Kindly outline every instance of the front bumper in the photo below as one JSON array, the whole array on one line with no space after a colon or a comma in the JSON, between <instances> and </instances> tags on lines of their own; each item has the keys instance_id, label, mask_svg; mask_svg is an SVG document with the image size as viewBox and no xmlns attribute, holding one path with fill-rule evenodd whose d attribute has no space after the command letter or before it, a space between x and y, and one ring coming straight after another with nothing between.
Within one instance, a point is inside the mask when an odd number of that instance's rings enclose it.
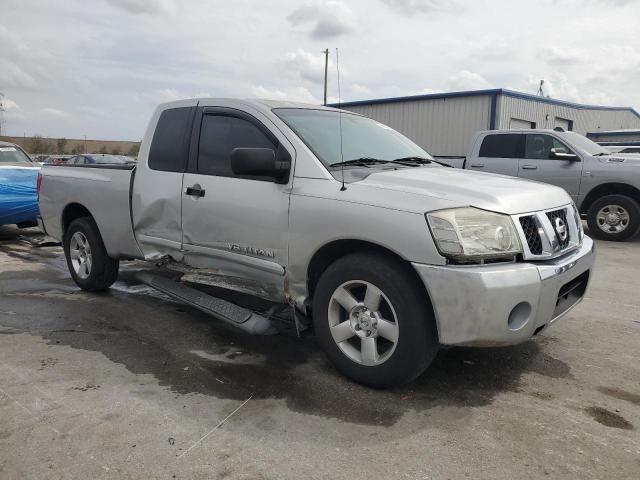
<instances>
[{"instance_id":1,"label":"front bumper","mask_svg":"<svg viewBox=\"0 0 640 480\"><path fill-rule=\"evenodd\" d=\"M444 345L492 346L517 344L527 340L563 316L584 298L595 260L594 241L585 235L582 246L567 255L549 261L469 266L435 266L420 264L413 264L427 289L433 306L438 329L440 343Z\"/></svg>"}]
</instances>

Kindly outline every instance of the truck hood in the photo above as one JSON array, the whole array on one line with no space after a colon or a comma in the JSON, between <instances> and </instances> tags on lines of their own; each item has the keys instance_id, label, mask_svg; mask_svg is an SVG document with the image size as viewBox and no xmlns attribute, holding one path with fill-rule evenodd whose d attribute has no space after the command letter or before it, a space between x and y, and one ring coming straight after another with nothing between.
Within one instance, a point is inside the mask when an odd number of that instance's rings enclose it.
<instances>
[{"instance_id":1,"label":"truck hood","mask_svg":"<svg viewBox=\"0 0 640 480\"><path fill-rule=\"evenodd\" d=\"M506 176L444 167L432 167L428 166L376 172L356 184L367 189L371 188L396 191L440 199L457 204L470 206L505 214L516 214L558 207L571 203L571 198L563 189L543 183ZM425 206L431 203L426 201Z\"/></svg>"}]
</instances>

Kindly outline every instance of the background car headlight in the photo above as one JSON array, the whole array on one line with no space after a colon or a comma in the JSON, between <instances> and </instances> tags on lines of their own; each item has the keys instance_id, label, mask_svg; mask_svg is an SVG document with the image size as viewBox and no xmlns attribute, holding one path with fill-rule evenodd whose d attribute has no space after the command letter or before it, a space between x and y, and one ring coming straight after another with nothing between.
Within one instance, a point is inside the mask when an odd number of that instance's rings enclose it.
<instances>
[{"instance_id":1,"label":"background car headlight","mask_svg":"<svg viewBox=\"0 0 640 480\"><path fill-rule=\"evenodd\" d=\"M521 244L512 221L509 216L486 211L470 207L436 211L427 213L426 217L439 250L445 256L462 261L478 261L489 259L511 258L522 252Z\"/></svg>"}]
</instances>

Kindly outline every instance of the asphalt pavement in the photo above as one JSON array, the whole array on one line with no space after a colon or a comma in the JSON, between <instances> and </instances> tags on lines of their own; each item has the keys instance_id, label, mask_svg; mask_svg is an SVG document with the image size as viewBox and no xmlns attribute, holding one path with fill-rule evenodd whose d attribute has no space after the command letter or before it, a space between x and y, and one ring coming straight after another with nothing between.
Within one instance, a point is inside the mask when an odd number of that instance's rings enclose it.
<instances>
[{"instance_id":1,"label":"asphalt pavement","mask_svg":"<svg viewBox=\"0 0 640 480\"><path fill-rule=\"evenodd\" d=\"M61 248L48 243L37 231L0 227L0 479L307 479L502 479L525 478L586 479L640 478L640 239L627 243L597 242L597 262L591 287L584 302L536 339L515 347L483 349L459 348L443 350L429 370L413 384L390 390L372 390L354 384L334 371L310 335L301 339L290 333L257 338L236 332L204 314L177 303L136 282L132 273L140 264L125 267L116 285L107 293L91 294L80 291L69 278Z\"/></svg>"}]
</instances>

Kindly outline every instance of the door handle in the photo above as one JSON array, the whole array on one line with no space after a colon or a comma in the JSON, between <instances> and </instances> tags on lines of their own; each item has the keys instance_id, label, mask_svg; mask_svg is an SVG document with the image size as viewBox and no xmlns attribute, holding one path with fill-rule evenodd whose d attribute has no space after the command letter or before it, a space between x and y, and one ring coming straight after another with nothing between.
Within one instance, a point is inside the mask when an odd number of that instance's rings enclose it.
<instances>
[{"instance_id":1,"label":"door handle","mask_svg":"<svg viewBox=\"0 0 640 480\"><path fill-rule=\"evenodd\" d=\"M485 164L483 163L471 163L471 165L470 166L474 168L484 168Z\"/></svg>"},{"instance_id":2,"label":"door handle","mask_svg":"<svg viewBox=\"0 0 640 480\"><path fill-rule=\"evenodd\" d=\"M185 194L189 196L202 197L206 196L205 195L205 190L203 189L198 185L195 185L191 187L187 187L185 190Z\"/></svg>"},{"instance_id":3,"label":"door handle","mask_svg":"<svg viewBox=\"0 0 640 480\"><path fill-rule=\"evenodd\" d=\"M533 170L537 169L537 166L535 165L524 165L523 164L522 169L527 170Z\"/></svg>"}]
</instances>

